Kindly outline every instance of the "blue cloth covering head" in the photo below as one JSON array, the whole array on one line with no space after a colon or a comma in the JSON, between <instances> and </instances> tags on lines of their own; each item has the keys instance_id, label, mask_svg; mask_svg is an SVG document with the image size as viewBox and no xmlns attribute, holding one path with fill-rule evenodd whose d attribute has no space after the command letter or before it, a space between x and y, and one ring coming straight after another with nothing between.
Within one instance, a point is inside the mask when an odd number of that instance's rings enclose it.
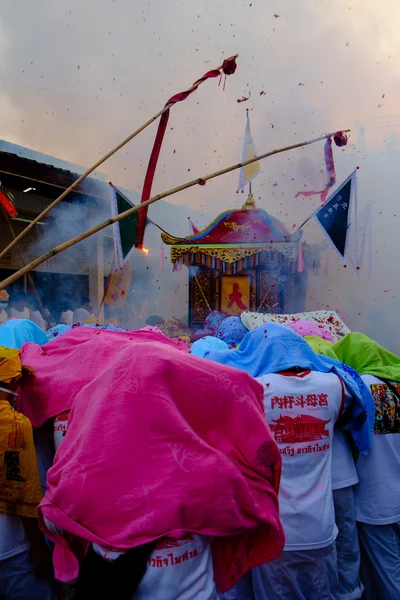
<instances>
[{"instance_id":1,"label":"blue cloth covering head","mask_svg":"<svg viewBox=\"0 0 400 600\"><path fill-rule=\"evenodd\" d=\"M228 350L228 346L226 342L211 336L207 336L194 342L191 347L190 352L192 355L204 358L210 350Z\"/></svg>"},{"instance_id":2,"label":"blue cloth covering head","mask_svg":"<svg viewBox=\"0 0 400 600\"><path fill-rule=\"evenodd\" d=\"M269 323L261 326L245 335L238 350L234 351L226 350L211 350L202 355L208 359L235 368L245 371L256 378L268 374L291 370L296 367L305 370L311 370L325 373L333 372L340 377L353 401L351 409L350 425L355 443L362 454L368 454L371 448L374 422L374 403L370 392L356 372L348 366L333 359L317 355L300 335L289 328L275 323Z\"/></svg>"},{"instance_id":3,"label":"blue cloth covering head","mask_svg":"<svg viewBox=\"0 0 400 600\"><path fill-rule=\"evenodd\" d=\"M217 338L227 343L229 347L234 347L238 346L248 332L246 328L242 323L240 317L232 316L224 320L219 327L215 336Z\"/></svg>"},{"instance_id":4,"label":"blue cloth covering head","mask_svg":"<svg viewBox=\"0 0 400 600\"><path fill-rule=\"evenodd\" d=\"M10 348L20 350L23 345L28 342L34 343L41 346L47 343L49 339L44 331L31 321L27 319L10 319L7 322L0 326L0 345Z\"/></svg>"}]
</instances>

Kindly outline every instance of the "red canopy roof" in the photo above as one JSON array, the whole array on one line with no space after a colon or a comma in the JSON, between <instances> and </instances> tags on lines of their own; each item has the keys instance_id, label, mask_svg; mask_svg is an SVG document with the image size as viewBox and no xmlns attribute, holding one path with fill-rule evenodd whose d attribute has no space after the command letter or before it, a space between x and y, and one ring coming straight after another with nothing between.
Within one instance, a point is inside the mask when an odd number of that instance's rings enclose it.
<instances>
[{"instance_id":1,"label":"red canopy roof","mask_svg":"<svg viewBox=\"0 0 400 600\"><path fill-rule=\"evenodd\" d=\"M162 236L164 243L176 245L182 244L201 245L232 244L238 245L243 244L253 244L281 242L287 242L288 235L282 224L276 219L271 218L266 211L255 207L254 202L252 198L246 202L243 208L236 210L229 210L219 215L211 224L201 231L185 238L175 238L171 236L163 234Z\"/></svg>"}]
</instances>

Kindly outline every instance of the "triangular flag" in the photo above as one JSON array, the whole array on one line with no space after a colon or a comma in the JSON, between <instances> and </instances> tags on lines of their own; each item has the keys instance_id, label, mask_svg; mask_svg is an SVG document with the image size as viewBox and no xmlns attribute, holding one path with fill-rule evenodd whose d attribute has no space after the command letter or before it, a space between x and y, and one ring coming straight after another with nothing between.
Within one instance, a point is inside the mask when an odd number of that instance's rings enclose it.
<instances>
[{"instance_id":1,"label":"triangular flag","mask_svg":"<svg viewBox=\"0 0 400 600\"><path fill-rule=\"evenodd\" d=\"M135 246L137 231L139 217L138 216L139 212L136 212L113 225L114 230L115 250L117 261L117 266L122 267L129 258ZM111 183L110 184L112 191L111 209L113 217L126 211L135 206L130 200ZM146 226L150 221L146 220Z\"/></svg>"},{"instance_id":2,"label":"triangular flag","mask_svg":"<svg viewBox=\"0 0 400 600\"><path fill-rule=\"evenodd\" d=\"M128 259L122 267L117 268L113 266L108 279L104 296L104 304L111 305L115 308L122 308L125 304L132 281L132 265L130 260Z\"/></svg>"},{"instance_id":3,"label":"triangular flag","mask_svg":"<svg viewBox=\"0 0 400 600\"><path fill-rule=\"evenodd\" d=\"M246 184L250 183L260 172L260 164L258 160L245 166L240 169L238 191L243 191ZM246 111L246 125L242 158L242 162L245 162L257 156L251 132L249 116L248 111Z\"/></svg>"},{"instance_id":4,"label":"triangular flag","mask_svg":"<svg viewBox=\"0 0 400 600\"><path fill-rule=\"evenodd\" d=\"M354 171L338 189L315 214L317 220L328 237L335 250L342 259L346 259L347 241L349 224L350 209L353 197L356 178L356 171Z\"/></svg>"},{"instance_id":5,"label":"triangular flag","mask_svg":"<svg viewBox=\"0 0 400 600\"><path fill-rule=\"evenodd\" d=\"M199 230L193 222L189 216L188 218L191 231L191 235L195 235L199 233Z\"/></svg>"}]
</instances>

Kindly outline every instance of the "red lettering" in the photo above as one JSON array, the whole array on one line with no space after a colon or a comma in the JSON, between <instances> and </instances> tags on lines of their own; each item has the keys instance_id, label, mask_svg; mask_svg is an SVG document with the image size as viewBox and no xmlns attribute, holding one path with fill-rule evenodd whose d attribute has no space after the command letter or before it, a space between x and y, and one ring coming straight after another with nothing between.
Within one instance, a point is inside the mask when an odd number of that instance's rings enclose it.
<instances>
[{"instance_id":1,"label":"red lettering","mask_svg":"<svg viewBox=\"0 0 400 600\"><path fill-rule=\"evenodd\" d=\"M328 395L326 394L318 394L318 402L319 406L328 406Z\"/></svg>"},{"instance_id":2,"label":"red lettering","mask_svg":"<svg viewBox=\"0 0 400 600\"><path fill-rule=\"evenodd\" d=\"M308 394L306 398L306 400L307 406L316 407L318 402L317 395L315 394Z\"/></svg>"}]
</instances>

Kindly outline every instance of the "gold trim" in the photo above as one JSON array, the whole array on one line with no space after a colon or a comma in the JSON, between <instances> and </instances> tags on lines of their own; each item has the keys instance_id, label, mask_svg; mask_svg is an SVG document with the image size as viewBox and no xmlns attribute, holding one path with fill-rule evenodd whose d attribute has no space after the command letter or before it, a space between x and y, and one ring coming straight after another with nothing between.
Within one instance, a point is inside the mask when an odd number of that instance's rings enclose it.
<instances>
[{"instance_id":1,"label":"gold trim","mask_svg":"<svg viewBox=\"0 0 400 600\"><path fill-rule=\"evenodd\" d=\"M277 251L286 256L293 261L297 260L297 256L298 252L296 243L271 243L258 246L230 246L226 245L216 246L204 246L174 245L171 249L170 259L172 263L176 262L180 262L182 257L186 254L193 253L202 253L221 260L229 264L231 264L237 261L263 251L269 252L273 251Z\"/></svg>"},{"instance_id":2,"label":"gold trim","mask_svg":"<svg viewBox=\"0 0 400 600\"><path fill-rule=\"evenodd\" d=\"M212 257L217 258L227 263L233 263L243 258L251 256L265 249L265 246L249 247L203 247L195 246L196 247L183 246L175 247L171 248L171 262L179 261L182 256L187 253L202 253Z\"/></svg>"},{"instance_id":3,"label":"gold trim","mask_svg":"<svg viewBox=\"0 0 400 600\"><path fill-rule=\"evenodd\" d=\"M252 227L253 227L253 223L241 224L242 225L235 223L237 222L225 222L224 225L229 228L236 232L243 232Z\"/></svg>"}]
</instances>

